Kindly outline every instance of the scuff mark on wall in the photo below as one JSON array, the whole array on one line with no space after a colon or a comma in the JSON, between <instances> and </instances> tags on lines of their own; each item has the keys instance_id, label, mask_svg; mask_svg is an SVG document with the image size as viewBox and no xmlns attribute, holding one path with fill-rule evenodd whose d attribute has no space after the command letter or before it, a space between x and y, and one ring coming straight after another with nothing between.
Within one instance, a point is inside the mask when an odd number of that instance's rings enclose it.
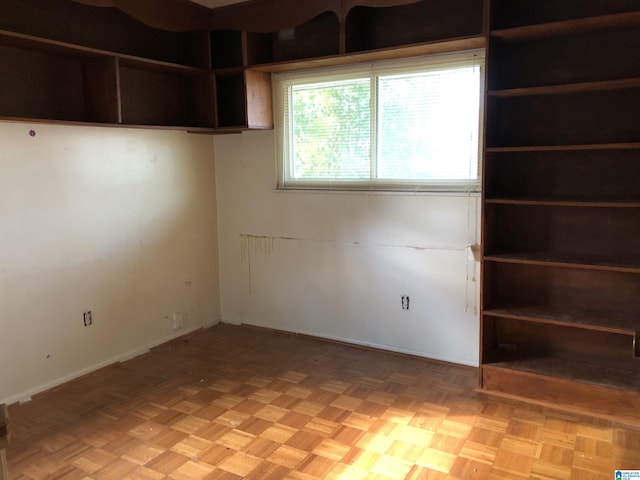
<instances>
[{"instance_id":1,"label":"scuff mark on wall","mask_svg":"<svg viewBox=\"0 0 640 480\"><path fill-rule=\"evenodd\" d=\"M481 254L479 245L473 244L468 244L466 247L467 256L466 261L466 273L465 296L465 313L469 311L472 305L474 315L477 315L478 311L477 296L475 293L476 288L477 266L480 261ZM474 285L473 288L470 288L470 283Z\"/></svg>"},{"instance_id":2,"label":"scuff mark on wall","mask_svg":"<svg viewBox=\"0 0 640 480\"><path fill-rule=\"evenodd\" d=\"M280 236L252 235L250 234L240 234L241 240L242 258L243 262L247 253L247 249L251 248L255 251L263 251L267 254L271 254L274 240L314 243L319 243L344 246L357 246L381 248L386 248L409 249L419 251L431 251L435 250L448 251L466 251L466 246L455 247L447 246L427 246L404 244L368 243L358 241L348 242L344 241L328 240L298 237ZM267 241L271 242L271 249L267 252L261 244L253 244L257 241Z\"/></svg>"},{"instance_id":3,"label":"scuff mark on wall","mask_svg":"<svg viewBox=\"0 0 640 480\"><path fill-rule=\"evenodd\" d=\"M469 308L469 303L468 299L472 296L468 289L468 282L476 283L476 263L480 260L474 256L480 251L478 246L469 244L460 247L438 246L429 246L398 244L374 243L365 243L358 241L349 242L330 240L322 240L309 238L282 236L273 236L249 234L240 234L240 256L242 264L247 264L248 268L248 279L249 293L252 293L252 256L256 254L270 255L274 249L275 241L318 243L345 246L351 246L383 248L408 249L418 251L459 251L467 253L470 257L467 258L467 304L465 308L465 313ZM477 309L475 302L473 308L475 313Z\"/></svg>"},{"instance_id":4,"label":"scuff mark on wall","mask_svg":"<svg viewBox=\"0 0 640 480\"><path fill-rule=\"evenodd\" d=\"M276 238L262 235L240 234L241 242L241 263L247 263L248 267L249 294L252 292L252 266L251 262L252 254L260 253L266 255L270 255L273 251Z\"/></svg>"}]
</instances>

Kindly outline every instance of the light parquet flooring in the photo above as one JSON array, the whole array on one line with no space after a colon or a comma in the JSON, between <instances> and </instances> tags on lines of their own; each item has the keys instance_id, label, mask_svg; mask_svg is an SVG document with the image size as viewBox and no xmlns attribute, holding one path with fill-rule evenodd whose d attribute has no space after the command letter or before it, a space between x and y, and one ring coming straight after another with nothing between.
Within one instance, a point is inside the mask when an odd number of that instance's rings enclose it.
<instances>
[{"instance_id":1,"label":"light parquet flooring","mask_svg":"<svg viewBox=\"0 0 640 480\"><path fill-rule=\"evenodd\" d=\"M613 479L614 469L640 469L640 431L607 422L476 394L477 370L325 342L309 338L228 325L219 325L158 347L145 355L101 370L10 409L12 438L7 452L11 480L40 479L192 480L196 479L245 480L291 479L380 480L566 479L570 480Z\"/></svg>"}]
</instances>

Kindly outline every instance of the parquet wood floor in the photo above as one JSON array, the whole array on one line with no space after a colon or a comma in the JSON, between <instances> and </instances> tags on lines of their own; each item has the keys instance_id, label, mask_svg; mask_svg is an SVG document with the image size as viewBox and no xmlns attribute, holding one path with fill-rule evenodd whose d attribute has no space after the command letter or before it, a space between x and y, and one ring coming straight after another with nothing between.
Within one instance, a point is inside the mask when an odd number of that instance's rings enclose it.
<instances>
[{"instance_id":1,"label":"parquet wood floor","mask_svg":"<svg viewBox=\"0 0 640 480\"><path fill-rule=\"evenodd\" d=\"M158 347L144 356L100 370L10 410L12 437L7 453L10 479L89 479L174 480L217 479L221 480L322 479L346 480L561 479L574 480L613 479L615 469L640 469L640 431L610 423L510 401L486 397L475 392L478 370L278 333L227 325L220 325Z\"/></svg>"}]
</instances>

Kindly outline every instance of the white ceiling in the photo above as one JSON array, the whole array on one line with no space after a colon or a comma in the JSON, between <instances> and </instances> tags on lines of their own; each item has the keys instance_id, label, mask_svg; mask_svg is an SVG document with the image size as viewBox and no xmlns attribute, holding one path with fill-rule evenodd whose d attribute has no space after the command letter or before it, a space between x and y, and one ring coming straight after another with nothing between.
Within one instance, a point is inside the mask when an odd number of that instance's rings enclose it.
<instances>
[{"instance_id":1,"label":"white ceiling","mask_svg":"<svg viewBox=\"0 0 640 480\"><path fill-rule=\"evenodd\" d=\"M232 4L241 3L249 0L191 0L192 2L197 3L206 7L211 8L216 8Z\"/></svg>"}]
</instances>

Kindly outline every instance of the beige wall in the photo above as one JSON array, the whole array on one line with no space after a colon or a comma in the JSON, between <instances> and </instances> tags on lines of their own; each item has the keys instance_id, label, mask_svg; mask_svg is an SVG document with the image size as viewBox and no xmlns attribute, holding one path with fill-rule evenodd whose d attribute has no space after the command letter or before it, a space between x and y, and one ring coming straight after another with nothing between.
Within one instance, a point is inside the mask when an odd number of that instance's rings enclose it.
<instances>
[{"instance_id":1,"label":"beige wall","mask_svg":"<svg viewBox=\"0 0 640 480\"><path fill-rule=\"evenodd\" d=\"M175 131L61 126L0 122L0 403L22 400L37 392L100 366L143 352L147 347L219 320L219 288L215 183L212 137ZM172 328L173 312L182 313L185 327L175 332ZM85 329L82 316L84 310L92 310L94 325Z\"/></svg>"},{"instance_id":2,"label":"beige wall","mask_svg":"<svg viewBox=\"0 0 640 480\"><path fill-rule=\"evenodd\" d=\"M477 365L479 267L464 248L478 239L479 198L465 195L281 192L274 190L276 165L273 131L214 137L176 131L62 126L0 122L0 403L26 400L30 395L107 364L145 352L147 348L194 329L219 322L244 323L338 339L470 365ZM183 315L185 327L176 331L171 328L174 312ZM84 310L93 312L94 325L85 329L81 321ZM410 311L401 311L400 296L410 295Z\"/></svg>"},{"instance_id":3,"label":"beige wall","mask_svg":"<svg viewBox=\"0 0 640 480\"><path fill-rule=\"evenodd\" d=\"M224 322L250 324L331 338L470 365L478 364L478 337L479 267L464 246L478 242L479 200L478 196L362 193L275 192L276 164L273 131L216 137L215 148L220 235L221 313ZM410 311L401 310L401 295L410 295Z\"/></svg>"}]
</instances>

